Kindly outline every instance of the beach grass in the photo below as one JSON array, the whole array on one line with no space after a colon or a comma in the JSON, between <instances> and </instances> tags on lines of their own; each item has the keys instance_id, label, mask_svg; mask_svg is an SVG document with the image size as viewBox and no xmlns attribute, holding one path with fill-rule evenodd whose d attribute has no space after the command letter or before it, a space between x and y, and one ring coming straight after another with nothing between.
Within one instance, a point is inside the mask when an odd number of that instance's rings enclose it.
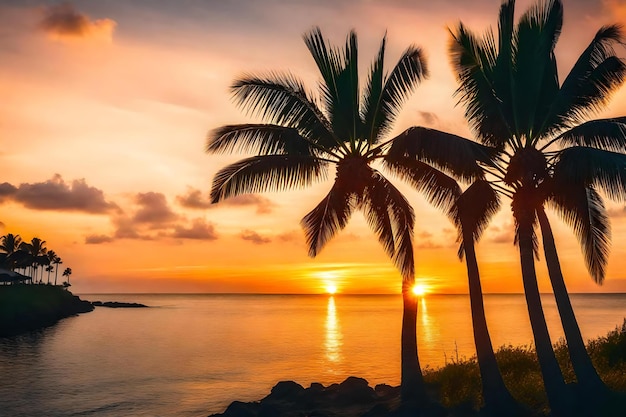
<instances>
[{"instance_id":1,"label":"beach grass","mask_svg":"<svg viewBox=\"0 0 626 417\"><path fill-rule=\"evenodd\" d=\"M539 414L547 414L549 409L537 358L533 346L502 346L497 350L496 355L505 383L515 398ZM482 401L480 375L476 357L469 358L452 358L445 366L435 369L425 369L424 374L426 381L438 390L441 404L450 409L478 409ZM593 363L602 379L608 387L616 391L626 392L626 318L622 325L617 327L606 335L588 341L587 348ZM577 382L570 362L565 341L560 339L555 345L555 353L567 383Z\"/></svg>"}]
</instances>

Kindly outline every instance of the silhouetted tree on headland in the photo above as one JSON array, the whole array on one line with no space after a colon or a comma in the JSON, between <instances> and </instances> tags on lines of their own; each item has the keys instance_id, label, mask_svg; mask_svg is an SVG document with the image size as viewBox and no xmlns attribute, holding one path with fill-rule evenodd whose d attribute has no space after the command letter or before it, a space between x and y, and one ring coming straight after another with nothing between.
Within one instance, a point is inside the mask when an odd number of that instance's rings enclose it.
<instances>
[{"instance_id":1,"label":"silhouetted tree on headland","mask_svg":"<svg viewBox=\"0 0 626 417\"><path fill-rule=\"evenodd\" d=\"M68 287L71 285L70 282L70 276L72 273L72 269L70 268L66 268L63 273L62 276L67 277L67 282L66 280L63 284L63 286Z\"/></svg>"},{"instance_id":2,"label":"silhouetted tree on headland","mask_svg":"<svg viewBox=\"0 0 626 417\"><path fill-rule=\"evenodd\" d=\"M307 91L301 81L291 74L272 73L266 77L246 76L234 82L231 89L238 105L263 117L269 123L233 125L218 128L209 135L207 149L208 153L257 153L254 157L245 158L222 169L214 176L211 198L214 203L239 194L300 188L328 178L328 169L334 167L335 180L328 194L302 221L310 255L315 256L336 233L345 227L353 211L362 210L385 251L393 260L403 277L402 289L404 304L402 334L402 397L404 401L426 401L426 393L417 355L416 334L417 301L411 291L414 281L413 230L415 218L411 205L394 185L371 165L380 159L387 170L410 182L425 194L432 204L445 209L461 191L455 181L429 165L409 158L387 158L385 152L392 141L382 141L409 95L427 73L421 50L414 46L409 47L388 75L383 68L386 40L382 41L378 54L370 69L365 89L361 92L357 63L357 37L353 31L349 34L344 48L330 48L317 28L303 36L321 74L320 92L321 104Z\"/></svg>"},{"instance_id":3,"label":"silhouetted tree on headland","mask_svg":"<svg viewBox=\"0 0 626 417\"><path fill-rule=\"evenodd\" d=\"M14 270L21 269L26 274L30 273L31 283L39 282L43 283L43 266L48 273L47 283L50 284L50 274L54 269L55 273L55 278L54 285L57 285L58 265L63 262L53 250L47 250L45 246L46 242L38 238L34 238L29 242L24 242L19 235L8 234L0 237L0 252L4 252L3 262L9 270ZM40 266L42 267L41 273L37 281L37 271ZM55 264L54 268L51 264Z\"/></svg>"}]
</instances>

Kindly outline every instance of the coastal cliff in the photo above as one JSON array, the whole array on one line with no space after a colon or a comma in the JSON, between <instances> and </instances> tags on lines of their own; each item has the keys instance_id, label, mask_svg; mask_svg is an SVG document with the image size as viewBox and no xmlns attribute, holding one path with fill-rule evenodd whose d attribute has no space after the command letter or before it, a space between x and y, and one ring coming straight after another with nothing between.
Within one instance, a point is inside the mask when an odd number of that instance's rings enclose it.
<instances>
[{"instance_id":1,"label":"coastal cliff","mask_svg":"<svg viewBox=\"0 0 626 417\"><path fill-rule=\"evenodd\" d=\"M62 287L49 285L7 285L0 287L0 337L6 337L53 325L61 319L80 313L89 312L95 308L89 301L84 301Z\"/></svg>"}]
</instances>

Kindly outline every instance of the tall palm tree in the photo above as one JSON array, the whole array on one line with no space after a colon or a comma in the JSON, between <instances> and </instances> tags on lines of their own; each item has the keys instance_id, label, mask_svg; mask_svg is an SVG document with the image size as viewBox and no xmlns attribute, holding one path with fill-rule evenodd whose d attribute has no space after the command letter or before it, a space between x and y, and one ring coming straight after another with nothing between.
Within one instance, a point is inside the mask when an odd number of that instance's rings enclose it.
<instances>
[{"instance_id":1,"label":"tall palm tree","mask_svg":"<svg viewBox=\"0 0 626 417\"><path fill-rule=\"evenodd\" d=\"M246 76L234 82L231 90L238 105L263 117L268 123L223 126L210 134L207 147L209 153L245 152L257 154L226 166L214 176L210 199L214 203L240 194L300 188L328 178L328 169L334 167L334 183L326 196L302 221L310 256L315 257L328 241L345 226L354 210L362 210L370 226L402 275L403 319L401 342L401 392L403 401L426 401L427 397L417 355L416 332L417 302L411 291L414 282L413 227L415 218L412 207L399 190L372 165L377 160L385 160L385 169L408 180L425 193L431 203L444 208L451 205L460 191L455 181L429 165L407 158L385 159L385 150L390 142L382 142L406 99L427 73L421 50L415 46L409 47L388 75L383 70L386 41L384 37L370 71L364 91L360 89L357 62L357 36L351 31L343 49L328 46L319 29L315 29L304 35L304 40L321 74L319 100L310 94L299 79L290 74L272 73L266 77Z\"/></svg>"},{"instance_id":2,"label":"tall palm tree","mask_svg":"<svg viewBox=\"0 0 626 417\"><path fill-rule=\"evenodd\" d=\"M48 265L45 269L48 273L47 280L47 284L50 284L50 274L54 269L55 268L51 265Z\"/></svg>"},{"instance_id":3,"label":"tall palm tree","mask_svg":"<svg viewBox=\"0 0 626 417\"><path fill-rule=\"evenodd\" d=\"M55 259L53 262L55 265L55 276L54 285L56 286L57 284L57 280L59 265L63 263L61 258L58 256L57 255Z\"/></svg>"},{"instance_id":4,"label":"tall palm tree","mask_svg":"<svg viewBox=\"0 0 626 417\"><path fill-rule=\"evenodd\" d=\"M48 266L46 269L47 273L48 271L48 277L47 282L49 285L50 281L50 272L55 269L53 268L51 264L55 262L58 257L54 250L48 250L47 254L46 255L48 259Z\"/></svg>"},{"instance_id":5,"label":"tall palm tree","mask_svg":"<svg viewBox=\"0 0 626 417\"><path fill-rule=\"evenodd\" d=\"M33 283L37 278L37 270L40 265L42 265L44 255L46 254L47 250L45 246L46 242L36 237L32 238L30 242L21 242L20 248L25 251L30 255L31 263L31 270L34 272L30 275L33 279Z\"/></svg>"},{"instance_id":6,"label":"tall palm tree","mask_svg":"<svg viewBox=\"0 0 626 417\"><path fill-rule=\"evenodd\" d=\"M609 238L608 218L598 189L615 199L626 198L626 156L620 153L626 151L625 118L585 121L588 116L606 104L610 96L624 81L626 66L615 54L613 45L623 42L619 26L608 26L601 28L563 82L559 80L554 50L562 28L563 8L559 0L540 2L523 14L516 25L514 21L514 1L510 0L501 5L497 40L490 31L481 37L472 33L461 23L452 33L451 55L460 85L458 91L461 102L465 104L465 115L480 142L493 147L498 153L495 165L486 166L493 189L510 198L520 256L524 289L537 352L550 404L555 415L576 415L553 351L542 308L535 272L535 257L538 253L537 227L541 228L550 275L575 372L583 394L588 394L589 400L580 403L596 405L605 398L593 396L604 388L585 351L558 264L554 242L543 207L550 206L571 226L581 242L586 263L594 279L600 283L604 277Z\"/></svg>"},{"instance_id":7,"label":"tall palm tree","mask_svg":"<svg viewBox=\"0 0 626 417\"><path fill-rule=\"evenodd\" d=\"M500 207L500 197L485 179L483 165L492 165L496 150L461 137L436 130L422 127L412 127L394 139L393 143L387 152L387 159L410 158L430 164L448 173L452 176L464 182L474 181L456 200L446 213L455 224L459 233L458 238L461 244L458 254L461 259L465 257L468 276L470 303L474 337L481 379L484 405L482 410L486 415L499 416L527 415L529 413L512 397L505 384L497 363L486 321L480 277L474 244L479 239L490 220Z\"/></svg>"}]
</instances>

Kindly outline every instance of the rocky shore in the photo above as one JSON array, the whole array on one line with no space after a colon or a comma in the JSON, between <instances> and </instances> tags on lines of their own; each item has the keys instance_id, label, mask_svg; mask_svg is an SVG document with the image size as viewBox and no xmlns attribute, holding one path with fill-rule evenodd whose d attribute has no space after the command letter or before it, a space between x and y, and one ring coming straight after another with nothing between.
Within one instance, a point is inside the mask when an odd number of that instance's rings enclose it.
<instances>
[{"instance_id":1,"label":"rocky shore","mask_svg":"<svg viewBox=\"0 0 626 417\"><path fill-rule=\"evenodd\" d=\"M401 407L400 402L400 389L382 383L372 388L365 379L356 377L349 377L345 381L327 386L317 383L313 383L307 388L293 381L282 381L273 387L270 394L259 401L251 402L233 401L222 414L214 414L208 417L388 417L399 417L412 416L433 417L456 416L437 404L432 404L426 407L415 408Z\"/></svg>"},{"instance_id":2,"label":"rocky shore","mask_svg":"<svg viewBox=\"0 0 626 417\"><path fill-rule=\"evenodd\" d=\"M61 286L45 285L33 285L19 284L0 286L0 337L6 337L50 326L64 318L78 314L92 311L94 307L90 302L82 300Z\"/></svg>"}]
</instances>

